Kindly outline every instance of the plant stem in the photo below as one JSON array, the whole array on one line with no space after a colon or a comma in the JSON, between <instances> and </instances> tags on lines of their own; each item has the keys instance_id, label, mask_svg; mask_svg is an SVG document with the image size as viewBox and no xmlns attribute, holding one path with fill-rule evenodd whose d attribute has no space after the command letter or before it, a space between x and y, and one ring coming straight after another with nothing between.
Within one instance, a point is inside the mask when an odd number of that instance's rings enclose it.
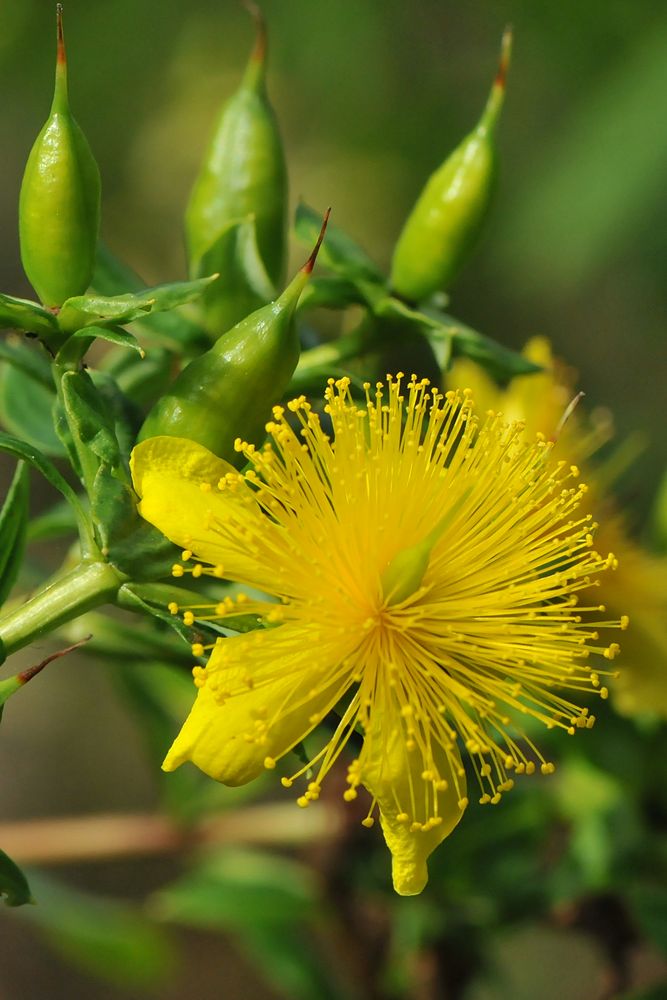
<instances>
[{"instance_id":1,"label":"plant stem","mask_svg":"<svg viewBox=\"0 0 667 1000\"><path fill-rule=\"evenodd\" d=\"M5 658L36 639L84 613L113 599L121 586L127 578L107 562L96 561L82 561L77 567L52 583L29 600L8 612L0 621L0 644Z\"/></svg>"},{"instance_id":2,"label":"plant stem","mask_svg":"<svg viewBox=\"0 0 667 1000\"><path fill-rule=\"evenodd\" d=\"M187 848L209 844L237 844L301 846L337 838L340 834L340 811L322 802L317 809L297 811L291 803L252 806L203 820L194 827L183 827L166 817L153 814L115 814L41 819L0 824L0 842L9 854L23 864L55 865L98 861L124 857L155 856L177 853Z\"/></svg>"}]
</instances>

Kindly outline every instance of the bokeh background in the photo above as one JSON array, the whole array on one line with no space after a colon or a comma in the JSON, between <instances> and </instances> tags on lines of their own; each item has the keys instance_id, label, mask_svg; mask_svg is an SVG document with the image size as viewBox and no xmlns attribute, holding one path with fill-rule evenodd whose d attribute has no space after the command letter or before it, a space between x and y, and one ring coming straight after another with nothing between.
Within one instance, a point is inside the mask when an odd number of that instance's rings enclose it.
<instances>
[{"instance_id":1,"label":"bokeh background","mask_svg":"<svg viewBox=\"0 0 667 1000\"><path fill-rule=\"evenodd\" d=\"M667 460L665 424L667 208L664 192L667 169L667 7L647 0L588 2L401 0L263 0L270 31L270 90L287 145L292 205L301 197L320 209L332 204L336 222L357 238L382 266L426 176L474 123L487 96L505 23L515 26L515 49L500 137L502 172L494 209L481 244L452 294L455 315L502 342L519 348L534 333L548 334L557 352L578 369L587 405L611 408L620 437L637 440L637 458L621 485L635 531L643 534ZM235 87L253 39L249 18L237 0L68 0L65 10L72 106L100 163L103 182L103 233L109 245L151 283L185 276L181 214L219 103ZM9 712L0 739L0 819L152 809L158 780L144 760L140 736L129 723L104 669L94 660L65 660ZM525 907L522 920L505 928L485 875L495 839L471 822L476 835L480 921L494 927L484 946L499 964L470 987L465 1000L603 997L608 956L582 916ZM50 104L54 49L53 4L48 0L4 0L0 17L0 288L10 294L31 296L18 258L17 201L23 165ZM144 995L140 976L115 986L67 964L30 919L8 911L0 913L0 999L87 997L116 1000ZM184 950L179 962L150 988L159 998L308 996L237 947L238 937L175 931ZM433 997L428 961L415 945L443 919L435 900L420 910L406 902L399 916L371 886L361 912L380 940L392 920L401 922L394 967L380 985L357 987L360 995ZM140 899L174 875L176 861L73 866L60 872L70 883L109 896ZM644 942L633 973L636 986L657 980L664 971L658 949ZM318 930L325 969L346 963L346 944L325 928ZM625 728L621 736L638 768L661 746L659 729L636 734L645 749L637 753ZM168 967L155 941L154 965ZM447 844L437 871L447 873ZM520 825L511 849L521 844Z\"/></svg>"}]
</instances>

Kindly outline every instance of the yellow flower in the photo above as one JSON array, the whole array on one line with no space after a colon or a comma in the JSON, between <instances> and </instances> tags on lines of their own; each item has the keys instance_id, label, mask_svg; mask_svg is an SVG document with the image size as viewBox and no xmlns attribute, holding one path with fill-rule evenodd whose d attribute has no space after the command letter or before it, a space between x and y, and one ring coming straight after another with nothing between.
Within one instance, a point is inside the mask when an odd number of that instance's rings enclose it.
<instances>
[{"instance_id":1,"label":"yellow flower","mask_svg":"<svg viewBox=\"0 0 667 1000\"><path fill-rule=\"evenodd\" d=\"M599 572L615 566L615 556L600 556L593 547L591 516L577 512L584 491L577 467L550 461L550 443L526 438L520 424L507 425L496 413L476 418L468 391L443 394L422 381L398 376L367 390L366 406L352 401L347 380L330 381L325 394L325 425L303 397L275 410L264 449L236 442L250 464L241 474L192 441L163 437L149 439L133 451L133 474L143 516L186 550L174 573L208 574L239 582L267 598L247 596L185 610L186 621L243 613L257 617L264 627L216 642L205 667L194 667L197 701L163 764L170 771L188 759L217 780L233 785L248 781L280 759L326 717L333 730L309 765L282 781L288 787L312 768L312 777L297 800L304 807L318 799L323 780L349 742L364 744L349 766L344 799L353 800L362 785L370 792L369 827L377 811L393 861L394 888L401 894L417 894L427 882L426 858L457 824L469 800L459 747L467 749L481 802L497 803L518 774L555 769L521 728L522 713L567 733L592 725L595 717L560 691L608 694L601 679L619 647L600 640L601 616L597 602L579 602L579 594Z\"/></svg>"},{"instance_id":2,"label":"yellow flower","mask_svg":"<svg viewBox=\"0 0 667 1000\"><path fill-rule=\"evenodd\" d=\"M557 433L564 412L575 394L573 374L554 358L548 340L538 337L528 341L523 355L545 368L541 374L514 378L506 389L500 389L478 365L466 360L456 361L448 377L448 383L472 385L478 405L500 409L506 418L524 420L529 431L551 438L558 436L556 451L581 465L590 490L587 503L602 522L595 543L603 549L611 549L619 559L619 570L600 579L596 598L605 604L612 615L626 612L632 624L623 644L623 669L610 687L615 707L624 714L655 713L667 719L667 559L652 554L632 539L625 520L609 499L608 486L613 477L614 458L597 465L590 461L591 457L611 436L611 420L604 411L594 412L589 420L578 407Z\"/></svg>"}]
</instances>

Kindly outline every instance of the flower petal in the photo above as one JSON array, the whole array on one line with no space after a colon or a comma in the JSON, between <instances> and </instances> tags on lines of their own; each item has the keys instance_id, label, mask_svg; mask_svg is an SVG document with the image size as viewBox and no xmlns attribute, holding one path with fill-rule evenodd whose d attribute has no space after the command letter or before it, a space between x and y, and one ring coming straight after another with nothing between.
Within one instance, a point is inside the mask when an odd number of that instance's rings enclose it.
<instances>
[{"instance_id":1,"label":"flower petal","mask_svg":"<svg viewBox=\"0 0 667 1000\"><path fill-rule=\"evenodd\" d=\"M207 678L189 715L163 763L163 770L171 771L189 760L211 777L227 785L240 785L251 781L263 770L267 758L277 760L308 734L337 702L346 686L339 676L322 685L320 678L327 675L311 650L304 650L304 663L291 670L285 660L285 646L289 639L289 625L284 625L272 630L254 632L223 640L213 651L207 667ZM243 684L242 677L258 646L268 669L266 678L259 670L252 688ZM275 670L275 663L285 665L282 671ZM225 699L223 688L234 692ZM303 650L302 636L297 637ZM219 663L224 656L225 666Z\"/></svg>"},{"instance_id":2,"label":"flower petal","mask_svg":"<svg viewBox=\"0 0 667 1000\"><path fill-rule=\"evenodd\" d=\"M226 551L221 545L220 535L211 528L211 511L219 511L224 515L224 511L231 503L240 508L243 503L227 491L223 496L217 490L218 482L229 473L238 475L238 470L197 443L176 437L160 436L150 438L136 446L132 452L131 467L134 487L141 500L139 511L144 518L155 526L174 543L194 551L198 558L213 564L224 561ZM247 504L251 495L249 490L243 489L243 502Z\"/></svg>"},{"instance_id":3,"label":"flower petal","mask_svg":"<svg viewBox=\"0 0 667 1000\"><path fill-rule=\"evenodd\" d=\"M400 895L415 895L422 891L428 880L427 859L433 851L452 831L460 820L467 805L465 773L456 746L447 753L438 745L432 744L431 769L436 768L438 780L446 783L446 788L436 791L433 784L424 780L425 758L416 746L412 751L407 749L403 721L395 705L377 719L372 730L367 733L360 761L361 781L377 801L385 840L392 855L392 877L395 890ZM436 826L432 821L435 813L439 819Z\"/></svg>"}]
</instances>

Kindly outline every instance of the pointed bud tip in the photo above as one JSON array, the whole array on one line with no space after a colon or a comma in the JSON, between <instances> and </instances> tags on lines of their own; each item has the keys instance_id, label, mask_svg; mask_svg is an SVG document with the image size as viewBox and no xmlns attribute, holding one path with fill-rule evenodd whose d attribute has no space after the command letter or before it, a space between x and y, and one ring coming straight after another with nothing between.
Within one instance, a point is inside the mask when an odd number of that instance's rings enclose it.
<instances>
[{"instance_id":1,"label":"pointed bud tip","mask_svg":"<svg viewBox=\"0 0 667 1000\"><path fill-rule=\"evenodd\" d=\"M92 639L92 634L90 634L66 648L50 655L39 663L26 669L15 677L21 687L34 678L38 674L48 665L54 661L80 648Z\"/></svg>"},{"instance_id":2,"label":"pointed bud tip","mask_svg":"<svg viewBox=\"0 0 667 1000\"><path fill-rule=\"evenodd\" d=\"M63 21L63 5L57 2L56 6L57 28L57 59L59 65L66 65L66 53L64 40Z\"/></svg>"},{"instance_id":3,"label":"pointed bud tip","mask_svg":"<svg viewBox=\"0 0 667 1000\"><path fill-rule=\"evenodd\" d=\"M322 225L317 241L308 259L302 268L302 272L306 274L310 274L314 267L321 246L324 239L331 211L331 207L328 207L324 215Z\"/></svg>"},{"instance_id":4,"label":"pointed bud tip","mask_svg":"<svg viewBox=\"0 0 667 1000\"><path fill-rule=\"evenodd\" d=\"M511 58L513 35L513 29L511 25L507 25L502 36L500 58L495 81L495 85L503 89L505 88L507 76Z\"/></svg>"},{"instance_id":5,"label":"pointed bud tip","mask_svg":"<svg viewBox=\"0 0 667 1000\"><path fill-rule=\"evenodd\" d=\"M266 24L262 10L254 0L242 0L243 5L255 22L256 32L256 37L255 46L251 55L251 60L255 62L264 63L266 59L267 47L267 33Z\"/></svg>"}]
</instances>

